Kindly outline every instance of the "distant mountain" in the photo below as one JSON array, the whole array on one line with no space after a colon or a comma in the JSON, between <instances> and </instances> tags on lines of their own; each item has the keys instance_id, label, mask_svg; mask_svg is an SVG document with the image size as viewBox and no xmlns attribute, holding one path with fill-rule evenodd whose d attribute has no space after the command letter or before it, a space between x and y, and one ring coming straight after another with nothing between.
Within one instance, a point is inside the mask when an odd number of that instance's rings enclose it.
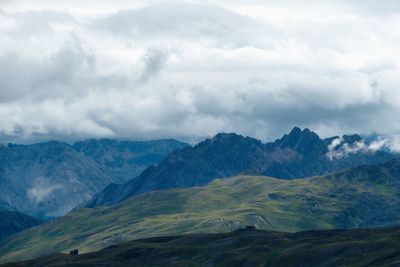
<instances>
[{"instance_id":1,"label":"distant mountain","mask_svg":"<svg viewBox=\"0 0 400 267\"><path fill-rule=\"evenodd\" d=\"M311 267L330 266L366 266L373 267L398 266L400 261L400 232L399 228L385 229L367 230L363 229L345 230L312 231L293 233L272 232L256 230L238 230L230 233L206 234L194 234L175 236L167 236L133 241L109 247L98 252L82 255L73 255L57 254L25 262L5 264L4 267L31 267L54 266L62 267L79 266L93 267L98 266L145 266L149 267L156 266L174 267L199 266L246 266L259 267L263 266L278 267L284 266L289 267L307 266Z\"/></svg>"},{"instance_id":2,"label":"distant mountain","mask_svg":"<svg viewBox=\"0 0 400 267\"><path fill-rule=\"evenodd\" d=\"M107 169L111 174L115 178L125 182L140 174L145 168L160 162L170 153L188 146L189 145L172 139L164 140L140 141L122 141L110 139L92 139L84 141L80 141L73 144L73 148L79 152L81 152L86 156L91 158L103 167Z\"/></svg>"},{"instance_id":3,"label":"distant mountain","mask_svg":"<svg viewBox=\"0 0 400 267\"><path fill-rule=\"evenodd\" d=\"M306 230L344 228L384 227L400 225L400 160L394 160L377 166L361 166L339 171L330 175L303 179L287 180L255 176L243 176L216 180L203 187L196 187L185 189L174 189L148 192L131 198L114 206L75 210L57 220L14 235L12 239L0 244L0 262L27 259L51 253L66 252L77 247L82 252L96 251L111 245L135 239L178 234L228 232L249 225L255 225L260 229L292 232Z\"/></svg>"},{"instance_id":4,"label":"distant mountain","mask_svg":"<svg viewBox=\"0 0 400 267\"><path fill-rule=\"evenodd\" d=\"M121 183L126 181L129 172L136 173L149 165L158 163L167 153L185 146L185 144L171 140L167 140L147 142L131 142L127 141L121 142L113 140L91 140L76 143L72 146L61 142L53 141L29 145L22 145L10 144L0 146L0 206L2 206L38 217L55 217L63 215L80 204L88 200L111 183Z\"/></svg>"},{"instance_id":5,"label":"distant mountain","mask_svg":"<svg viewBox=\"0 0 400 267\"><path fill-rule=\"evenodd\" d=\"M24 230L38 225L42 223L42 221L38 219L18 212L5 210L4 209L0 209L0 241L5 238L13 234Z\"/></svg>"},{"instance_id":6,"label":"distant mountain","mask_svg":"<svg viewBox=\"0 0 400 267\"><path fill-rule=\"evenodd\" d=\"M53 141L29 145L17 145L11 144L0 147L0 196L11 208L38 217L50 217L62 215L81 203L89 199L108 184L112 182L119 182L119 180L112 177L111 173L106 169L100 166L93 160L76 151L70 146L64 143Z\"/></svg>"},{"instance_id":7,"label":"distant mountain","mask_svg":"<svg viewBox=\"0 0 400 267\"><path fill-rule=\"evenodd\" d=\"M171 154L156 167L152 166L143 171L139 176L124 184L111 184L85 204L85 207L93 207L103 205L112 205L135 195L153 190L173 188L186 188L195 186L204 185L216 178L222 178L242 174L265 175L285 179L293 179L326 174L345 168L366 164L376 164L386 162L394 156L382 150L374 151L367 150L360 136L356 135L330 138L323 140L315 133L307 129L302 130L295 127L290 133L271 143L264 144L256 139L231 133L222 133L204 141L193 147L187 147ZM333 146L334 141L337 145Z\"/></svg>"}]
</instances>

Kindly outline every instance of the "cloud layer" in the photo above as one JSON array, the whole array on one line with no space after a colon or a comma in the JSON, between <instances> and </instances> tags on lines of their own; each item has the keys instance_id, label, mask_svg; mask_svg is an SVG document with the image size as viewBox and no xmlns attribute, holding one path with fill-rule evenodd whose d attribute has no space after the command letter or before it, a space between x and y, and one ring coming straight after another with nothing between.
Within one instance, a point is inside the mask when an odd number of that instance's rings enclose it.
<instances>
[{"instance_id":1,"label":"cloud layer","mask_svg":"<svg viewBox=\"0 0 400 267\"><path fill-rule=\"evenodd\" d=\"M356 0L348 1L218 1L153 1L78 1L65 2L45 0L32 1L24 0L8 1L0 0L0 136L3 141L17 141L54 138L71 139L90 137L111 137L144 139L169 137L194 139L215 134L221 131L233 131L267 140L275 138L295 125L312 128L323 136L354 132L364 134L379 133L394 138L400 131L400 75L400 67L396 56L400 54L400 2L389 0L377 2Z\"/></svg>"}]
</instances>

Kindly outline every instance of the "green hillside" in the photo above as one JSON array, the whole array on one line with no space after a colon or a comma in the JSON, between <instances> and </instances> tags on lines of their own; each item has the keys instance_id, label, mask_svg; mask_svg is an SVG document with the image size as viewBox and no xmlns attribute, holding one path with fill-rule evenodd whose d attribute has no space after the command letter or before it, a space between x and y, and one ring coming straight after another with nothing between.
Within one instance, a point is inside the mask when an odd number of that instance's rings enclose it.
<instances>
[{"instance_id":1,"label":"green hillside","mask_svg":"<svg viewBox=\"0 0 400 267\"><path fill-rule=\"evenodd\" d=\"M14 235L12 239L5 240L0 246L0 262L26 259L50 253L65 252L76 247L82 252L96 251L113 244L135 239L174 234L227 232L253 223L260 229L274 230L291 232L312 229L350 228L361 227L373 227L394 225L400 223L400 164L397 160L378 166L363 166L339 172L333 175L296 180L279 180L275 178L243 176L215 181L204 187L177 190L155 191L132 198L115 206L76 210L57 220Z\"/></svg>"},{"instance_id":2,"label":"green hillside","mask_svg":"<svg viewBox=\"0 0 400 267\"><path fill-rule=\"evenodd\" d=\"M278 267L319 266L377 266L381 267L390 266L398 266L400 262L400 231L398 227L393 229L365 230L361 229L343 230L314 231L293 233L241 230L223 234L194 234L179 236L171 236L132 241L107 248L98 252L82 255L73 255L57 254L25 262L7 264L3 267L30 267L55 266L59 267L84 266L116 266L120 267L141 266L186 266L230 266L250 266L254 267L263 266Z\"/></svg>"}]
</instances>

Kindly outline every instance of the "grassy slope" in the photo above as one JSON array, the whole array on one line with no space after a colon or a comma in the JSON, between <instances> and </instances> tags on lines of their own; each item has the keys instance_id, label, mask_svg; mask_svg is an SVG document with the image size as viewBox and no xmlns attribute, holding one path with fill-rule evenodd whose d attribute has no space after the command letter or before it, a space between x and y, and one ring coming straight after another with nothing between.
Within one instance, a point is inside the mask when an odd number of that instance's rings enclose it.
<instances>
[{"instance_id":1,"label":"grassy slope","mask_svg":"<svg viewBox=\"0 0 400 267\"><path fill-rule=\"evenodd\" d=\"M340 172L333 176L319 177L291 181L262 177L254 177L244 176L214 181L205 187L176 190L156 191L137 196L115 206L77 210L60 219L15 235L0 245L0 261L21 260L50 253L65 252L73 248L79 248L81 252L95 251L119 242L141 238L156 236L197 232L227 232L248 224L256 224L258 228L263 229L293 232L310 229L325 229L347 227L371 227L393 225L400 222L400 190L399 181L383 170L376 174L372 172L370 177L365 177L364 173Z\"/></svg>"},{"instance_id":2,"label":"grassy slope","mask_svg":"<svg viewBox=\"0 0 400 267\"><path fill-rule=\"evenodd\" d=\"M393 229L365 230L360 229L300 232L295 234L275 232L239 230L231 233L221 234L202 234L162 237L133 241L110 247L95 253L78 256L73 256L58 254L26 262L9 264L4 267L82 266L172 266L292 266L398 266L400 262L400 231L398 227Z\"/></svg>"}]
</instances>

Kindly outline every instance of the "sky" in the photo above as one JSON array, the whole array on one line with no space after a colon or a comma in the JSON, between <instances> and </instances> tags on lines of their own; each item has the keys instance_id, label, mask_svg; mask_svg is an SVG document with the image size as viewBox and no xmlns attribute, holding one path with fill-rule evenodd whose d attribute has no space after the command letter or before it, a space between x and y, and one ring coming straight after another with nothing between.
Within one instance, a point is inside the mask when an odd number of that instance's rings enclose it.
<instances>
[{"instance_id":1,"label":"sky","mask_svg":"<svg viewBox=\"0 0 400 267\"><path fill-rule=\"evenodd\" d=\"M208 1L204 0L181 1L75 0L0 0L0 140L15 142L49 139L73 140L95 137L142 139L175 138L183 140L196 140L222 132L235 132L268 141L281 136L295 126L306 127L325 137L348 133L375 134L397 139L400 131L400 2L396 0L296 0L247 1L235 0Z\"/></svg>"}]
</instances>

